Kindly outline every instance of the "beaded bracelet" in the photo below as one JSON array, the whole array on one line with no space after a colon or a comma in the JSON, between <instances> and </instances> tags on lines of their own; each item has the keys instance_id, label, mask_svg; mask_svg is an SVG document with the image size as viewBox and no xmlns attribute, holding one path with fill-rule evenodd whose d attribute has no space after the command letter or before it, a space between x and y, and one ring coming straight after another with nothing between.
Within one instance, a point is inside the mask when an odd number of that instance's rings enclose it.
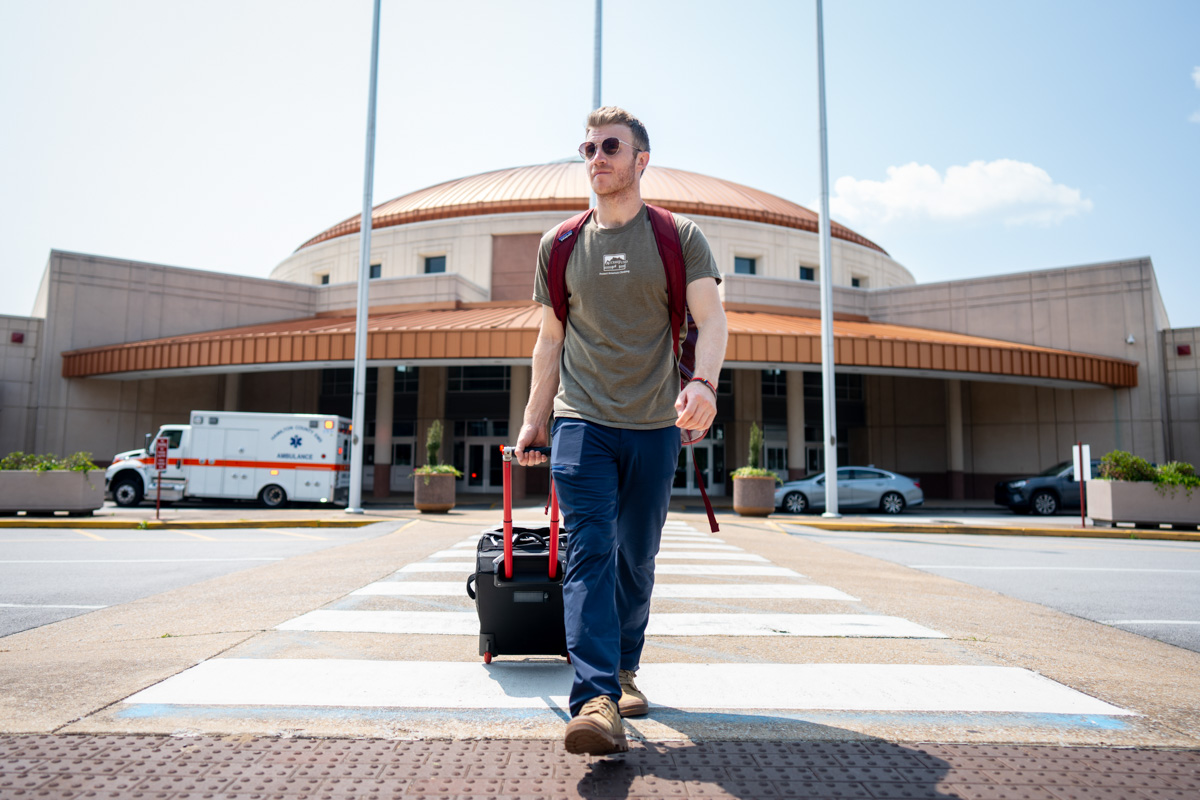
<instances>
[{"instance_id":1,"label":"beaded bracelet","mask_svg":"<svg viewBox=\"0 0 1200 800\"><path fill-rule=\"evenodd\" d=\"M704 378L696 376L690 379L689 383L696 382L700 382L708 388L713 394L715 399L717 396L717 389L713 384Z\"/></svg>"}]
</instances>

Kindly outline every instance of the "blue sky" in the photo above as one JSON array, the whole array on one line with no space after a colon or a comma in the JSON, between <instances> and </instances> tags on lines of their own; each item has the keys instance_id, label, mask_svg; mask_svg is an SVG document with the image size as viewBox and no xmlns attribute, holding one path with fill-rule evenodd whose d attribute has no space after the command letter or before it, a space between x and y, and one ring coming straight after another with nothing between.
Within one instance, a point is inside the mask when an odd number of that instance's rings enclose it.
<instances>
[{"instance_id":1,"label":"blue sky","mask_svg":"<svg viewBox=\"0 0 1200 800\"><path fill-rule=\"evenodd\" d=\"M1200 4L1191 0L1013 0L1004 4L956 0L826 0L825 23L833 216L881 245L924 282L1151 256L1173 327L1200 326L1200 206ZM262 277L307 238L360 210L370 19L370 0L213 0L189 4L120 0L0 0L0 265L6 284L0 314L28 315L51 247ZM383 0L375 203L451 178L572 156L592 97L592 0L415 3ZM819 196L813 2L608 0L605 4L603 100L628 107L648 124L653 162L733 180L812 206Z\"/></svg>"}]
</instances>

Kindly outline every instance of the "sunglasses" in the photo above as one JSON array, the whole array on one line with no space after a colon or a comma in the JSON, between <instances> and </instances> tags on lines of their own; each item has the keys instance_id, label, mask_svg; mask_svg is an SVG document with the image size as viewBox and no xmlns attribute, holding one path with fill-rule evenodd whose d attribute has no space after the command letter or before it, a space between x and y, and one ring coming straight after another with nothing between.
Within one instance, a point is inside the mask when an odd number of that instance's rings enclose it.
<instances>
[{"instance_id":1,"label":"sunglasses","mask_svg":"<svg viewBox=\"0 0 1200 800\"><path fill-rule=\"evenodd\" d=\"M598 150L602 150L605 155L609 157L615 156L619 152L621 144L624 144L636 151L642 151L642 149L635 146L616 137L608 137L602 141L599 145L592 141L585 142L579 146L578 151L585 161L591 161L596 157Z\"/></svg>"}]
</instances>

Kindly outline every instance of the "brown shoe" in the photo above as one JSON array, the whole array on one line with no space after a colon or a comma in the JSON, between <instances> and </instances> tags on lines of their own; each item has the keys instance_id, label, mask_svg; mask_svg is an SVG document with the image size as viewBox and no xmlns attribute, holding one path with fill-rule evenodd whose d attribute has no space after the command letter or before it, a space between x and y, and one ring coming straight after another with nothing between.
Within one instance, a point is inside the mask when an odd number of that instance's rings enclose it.
<instances>
[{"instance_id":1,"label":"brown shoe","mask_svg":"<svg viewBox=\"0 0 1200 800\"><path fill-rule=\"evenodd\" d=\"M567 752L574 754L604 755L620 752L627 752L629 748L617 706L610 697L603 695L586 702L578 715L567 724L564 744Z\"/></svg>"},{"instance_id":2,"label":"brown shoe","mask_svg":"<svg viewBox=\"0 0 1200 800\"><path fill-rule=\"evenodd\" d=\"M621 717L636 717L648 714L649 704L646 695L640 691L634 682L636 671L622 669L619 673L619 679L622 692L618 705Z\"/></svg>"}]
</instances>

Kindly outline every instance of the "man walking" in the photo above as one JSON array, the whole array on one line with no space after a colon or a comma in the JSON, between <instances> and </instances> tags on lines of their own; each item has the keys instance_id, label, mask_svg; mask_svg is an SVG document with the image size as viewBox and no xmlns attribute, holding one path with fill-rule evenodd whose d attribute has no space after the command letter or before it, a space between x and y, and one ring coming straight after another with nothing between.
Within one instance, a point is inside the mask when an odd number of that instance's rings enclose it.
<instances>
[{"instance_id":1,"label":"man walking","mask_svg":"<svg viewBox=\"0 0 1200 800\"><path fill-rule=\"evenodd\" d=\"M629 749L620 717L648 714L648 701L633 683L644 644L658 549L681 445L681 430L706 430L716 418L716 384L726 348L727 327L718 292L719 272L705 237L692 221L674 216L686 269L686 302L699 331L693 380L680 390L672 339L682 332L671 328L666 273L639 183L649 161L650 146L644 125L630 113L614 106L593 110L586 122L586 140L579 148L597 204L578 234L566 266L567 312L564 322L554 313L549 271L550 254L557 232L554 228L541 239L534 296L544 307L533 359L531 392L515 451L519 462L527 465L545 462L546 456L524 450L547 443L550 412L554 414L551 469L570 539L563 587L567 645L575 671L565 743L569 753L605 754Z\"/></svg>"}]
</instances>

